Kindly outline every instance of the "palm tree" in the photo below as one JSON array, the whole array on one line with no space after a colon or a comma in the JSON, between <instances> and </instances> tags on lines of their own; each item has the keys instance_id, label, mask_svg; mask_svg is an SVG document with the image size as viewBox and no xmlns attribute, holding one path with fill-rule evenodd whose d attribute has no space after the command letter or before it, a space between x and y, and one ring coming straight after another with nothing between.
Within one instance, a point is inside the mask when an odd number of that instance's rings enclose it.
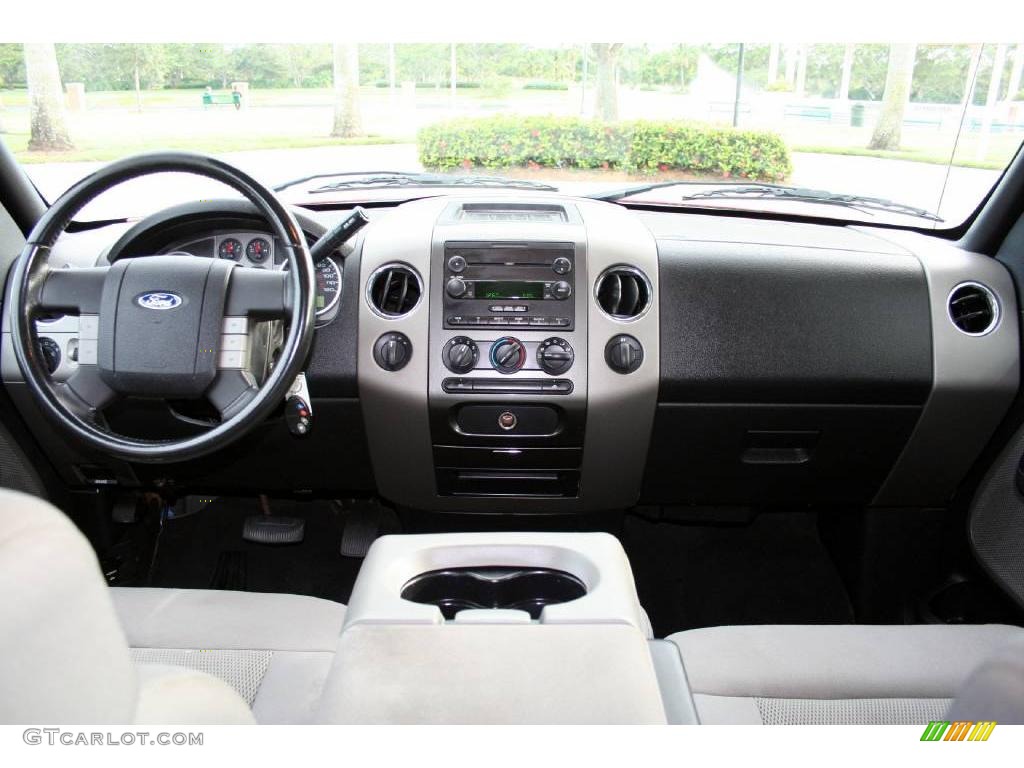
<instances>
[{"instance_id":1,"label":"palm tree","mask_svg":"<svg viewBox=\"0 0 1024 768\"><path fill-rule=\"evenodd\" d=\"M618 99L616 70L617 60L623 44L619 43L592 43L596 66L595 82L596 86L596 112L599 119L608 122L618 121Z\"/></svg>"},{"instance_id":2,"label":"palm tree","mask_svg":"<svg viewBox=\"0 0 1024 768\"><path fill-rule=\"evenodd\" d=\"M899 43L890 45L886 81L881 111L868 147L877 150L899 150L901 141L901 132L905 109L909 99L916 52L916 44Z\"/></svg>"},{"instance_id":3,"label":"palm tree","mask_svg":"<svg viewBox=\"0 0 1024 768\"><path fill-rule=\"evenodd\" d=\"M30 121L31 129L28 147L30 151L59 151L73 148L66 126L64 97L54 43L24 43L26 75L30 99Z\"/></svg>"},{"instance_id":4,"label":"palm tree","mask_svg":"<svg viewBox=\"0 0 1024 768\"><path fill-rule=\"evenodd\" d=\"M331 135L337 137L354 137L362 134L358 95L359 81L359 71L358 48L354 43L335 43L333 47L333 79L335 102L333 127Z\"/></svg>"}]
</instances>

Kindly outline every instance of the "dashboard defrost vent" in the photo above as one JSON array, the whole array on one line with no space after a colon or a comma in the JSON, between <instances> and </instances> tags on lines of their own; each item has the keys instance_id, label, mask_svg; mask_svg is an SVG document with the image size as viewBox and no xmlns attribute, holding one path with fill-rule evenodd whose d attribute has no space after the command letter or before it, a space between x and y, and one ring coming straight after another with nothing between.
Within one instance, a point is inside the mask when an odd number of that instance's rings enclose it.
<instances>
[{"instance_id":1,"label":"dashboard defrost vent","mask_svg":"<svg viewBox=\"0 0 1024 768\"><path fill-rule=\"evenodd\" d=\"M368 296L373 307L382 315L389 317L400 317L411 311L418 303L421 297L422 289L419 277L411 268L395 264L382 267L376 271L370 281Z\"/></svg>"},{"instance_id":2,"label":"dashboard defrost vent","mask_svg":"<svg viewBox=\"0 0 1024 768\"><path fill-rule=\"evenodd\" d=\"M644 274L632 267L619 266L611 268L601 275L596 286L597 301L604 312L614 318L625 320L632 319L642 314L647 308L651 299L651 288Z\"/></svg>"},{"instance_id":3,"label":"dashboard defrost vent","mask_svg":"<svg viewBox=\"0 0 1024 768\"><path fill-rule=\"evenodd\" d=\"M986 334L996 326L999 318L999 307L997 299L990 289L978 283L964 283L955 287L948 298L948 310L950 319L959 330L968 335L978 336Z\"/></svg>"},{"instance_id":4,"label":"dashboard defrost vent","mask_svg":"<svg viewBox=\"0 0 1024 768\"><path fill-rule=\"evenodd\" d=\"M460 212L460 219L467 221L533 222L554 223L561 223L567 221L566 209L560 205L521 203L491 204L467 203L462 206Z\"/></svg>"}]
</instances>

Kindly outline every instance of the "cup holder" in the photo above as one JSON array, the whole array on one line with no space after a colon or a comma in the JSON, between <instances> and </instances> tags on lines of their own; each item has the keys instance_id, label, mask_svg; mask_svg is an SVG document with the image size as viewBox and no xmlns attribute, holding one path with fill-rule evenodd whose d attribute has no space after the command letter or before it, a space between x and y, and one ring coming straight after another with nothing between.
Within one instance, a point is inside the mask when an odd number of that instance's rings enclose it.
<instances>
[{"instance_id":1,"label":"cup holder","mask_svg":"<svg viewBox=\"0 0 1024 768\"><path fill-rule=\"evenodd\" d=\"M570 602L586 595L587 589L581 580L568 572L552 568L507 566L475 566L449 568L422 573L409 580L402 588L401 597L413 602L438 606L446 620L452 620L457 612L467 609L508 609L527 611L532 619L538 620L545 605Z\"/></svg>"}]
</instances>

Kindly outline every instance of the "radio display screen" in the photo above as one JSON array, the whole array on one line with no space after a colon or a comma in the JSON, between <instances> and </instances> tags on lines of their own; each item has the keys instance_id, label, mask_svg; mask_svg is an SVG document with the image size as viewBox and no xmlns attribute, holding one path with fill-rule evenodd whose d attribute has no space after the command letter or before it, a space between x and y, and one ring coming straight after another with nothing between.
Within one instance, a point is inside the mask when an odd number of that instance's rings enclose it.
<instances>
[{"instance_id":1,"label":"radio display screen","mask_svg":"<svg viewBox=\"0 0 1024 768\"><path fill-rule=\"evenodd\" d=\"M544 282L514 281L475 281L475 298L480 299L508 299L543 300Z\"/></svg>"}]
</instances>

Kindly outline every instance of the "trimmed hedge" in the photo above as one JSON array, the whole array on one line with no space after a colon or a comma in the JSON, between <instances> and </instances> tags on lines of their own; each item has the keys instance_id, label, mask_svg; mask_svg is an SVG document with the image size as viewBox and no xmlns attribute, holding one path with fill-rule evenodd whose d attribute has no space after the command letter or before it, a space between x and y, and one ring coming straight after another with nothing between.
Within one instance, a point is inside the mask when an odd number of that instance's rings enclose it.
<instances>
[{"instance_id":1,"label":"trimmed hedge","mask_svg":"<svg viewBox=\"0 0 1024 768\"><path fill-rule=\"evenodd\" d=\"M570 89L568 83L545 81L532 81L526 83L521 87L525 90L567 91Z\"/></svg>"},{"instance_id":2,"label":"trimmed hedge","mask_svg":"<svg viewBox=\"0 0 1024 768\"><path fill-rule=\"evenodd\" d=\"M704 124L679 122L632 121L609 124L568 117L536 117L500 116L477 119L458 119L421 128L418 135L419 160L427 168L444 171L453 169L531 167L592 169L601 168L644 173L673 170L696 174L778 181L788 176L792 169L789 151L780 136L769 132L741 130Z\"/></svg>"}]
</instances>

